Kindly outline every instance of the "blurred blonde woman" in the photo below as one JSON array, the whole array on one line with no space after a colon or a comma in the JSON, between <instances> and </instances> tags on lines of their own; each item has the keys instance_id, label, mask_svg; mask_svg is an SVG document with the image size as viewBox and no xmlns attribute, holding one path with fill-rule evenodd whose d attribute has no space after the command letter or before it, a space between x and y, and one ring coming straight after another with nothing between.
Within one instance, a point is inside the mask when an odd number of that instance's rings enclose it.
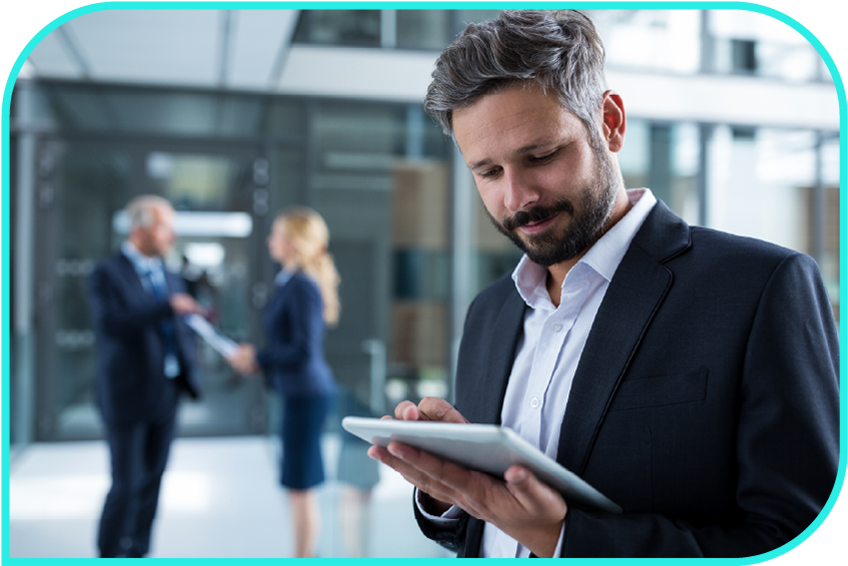
<instances>
[{"instance_id":1,"label":"blurred blonde woman","mask_svg":"<svg viewBox=\"0 0 848 566\"><path fill-rule=\"evenodd\" d=\"M333 374L325 359L323 344L327 325L336 325L340 310L337 288L340 280L332 258L327 251L329 233L325 222L316 211L301 207L285 210L277 216L267 241L270 257L283 267L275 279L275 290L263 313L263 326L266 342L265 348L257 351L251 344L242 344L229 361L236 370L248 375L262 372L269 387L279 394L282 402L282 421L281 425L282 455L280 482L288 491L292 508L297 557L312 557L314 553L320 522L317 500L313 488L325 481L319 436L330 410L334 389Z\"/></svg>"}]
</instances>

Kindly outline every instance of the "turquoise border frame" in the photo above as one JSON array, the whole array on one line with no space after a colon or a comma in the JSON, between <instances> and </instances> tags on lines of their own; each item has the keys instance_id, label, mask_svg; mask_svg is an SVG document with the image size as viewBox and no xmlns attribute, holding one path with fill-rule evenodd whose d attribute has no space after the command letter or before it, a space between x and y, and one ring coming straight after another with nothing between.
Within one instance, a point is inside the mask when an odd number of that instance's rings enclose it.
<instances>
[{"instance_id":1,"label":"turquoise border frame","mask_svg":"<svg viewBox=\"0 0 848 566\"><path fill-rule=\"evenodd\" d=\"M830 70L838 93L848 90L848 51L845 47L844 25L848 20L848 2L756 1L728 2L674 1L649 2L587 1L561 2L275 2L187 2L122 2L109 0L82 2L43 2L5 1L0 4L0 98L2 102L0 113L2 156L2 196L0 200L0 228L2 232L2 251L0 255L0 282L2 293L0 312L2 344L0 372L2 383L0 394L0 430L2 434L2 488L0 495L2 506L2 538L0 542L1 560L27 560L27 564L37 564L51 559L9 559L9 421L9 344L5 337L9 336L9 222L9 120L12 92L18 72L29 54L45 36L62 24L84 14L109 9L241 9L323 9L342 8L451 9L549 8L622 9L736 9L762 13L780 20L796 29L818 50ZM757 563L796 565L800 561L845 561L843 520L848 503L845 474L840 473L829 501L815 522L795 540L773 552L746 559ZM846 253L842 231L846 224L847 204L840 198L840 266ZM846 163L846 150L840 145L840 163ZM844 438L845 422L844 415L839 426ZM844 286L840 286L840 304L845 293ZM662 561L663 565L684 560ZM846 113L840 109L840 123ZM78 558L70 561L86 561L90 559Z\"/></svg>"}]
</instances>

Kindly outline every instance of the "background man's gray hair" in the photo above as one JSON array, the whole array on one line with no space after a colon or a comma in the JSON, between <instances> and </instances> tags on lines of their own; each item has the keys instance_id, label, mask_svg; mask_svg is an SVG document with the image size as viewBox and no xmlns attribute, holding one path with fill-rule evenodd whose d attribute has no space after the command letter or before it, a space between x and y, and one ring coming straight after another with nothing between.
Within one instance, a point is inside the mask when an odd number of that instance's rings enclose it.
<instances>
[{"instance_id":1,"label":"background man's gray hair","mask_svg":"<svg viewBox=\"0 0 848 566\"><path fill-rule=\"evenodd\" d=\"M581 119L588 128L593 143L599 142L600 110L606 88L604 73L604 50L602 41L590 19L582 13L574 10L552 11L503 11L497 19L479 24L470 24L440 56L435 67L425 100L424 109L440 123L446 134L452 135L452 112L456 109L470 106L482 97L502 90L516 83L536 83L546 91L553 91L566 109Z\"/></svg>"},{"instance_id":2,"label":"background man's gray hair","mask_svg":"<svg viewBox=\"0 0 848 566\"><path fill-rule=\"evenodd\" d=\"M153 195L142 195L132 199L126 206L125 210L130 222L130 230L140 227L146 227L151 225L155 219L153 210L158 208L173 209L171 203L166 199L162 197Z\"/></svg>"}]
</instances>

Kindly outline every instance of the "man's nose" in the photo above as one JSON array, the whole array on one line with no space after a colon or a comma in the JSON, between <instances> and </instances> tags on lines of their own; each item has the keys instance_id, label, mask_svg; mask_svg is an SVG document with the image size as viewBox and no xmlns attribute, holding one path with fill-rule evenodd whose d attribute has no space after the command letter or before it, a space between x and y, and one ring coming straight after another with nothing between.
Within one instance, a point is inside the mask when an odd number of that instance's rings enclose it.
<instances>
[{"instance_id":1,"label":"man's nose","mask_svg":"<svg viewBox=\"0 0 848 566\"><path fill-rule=\"evenodd\" d=\"M510 212L517 212L525 209L539 200L539 192L535 188L529 177L521 172L508 168L504 170L503 178L504 184L504 205Z\"/></svg>"}]
</instances>

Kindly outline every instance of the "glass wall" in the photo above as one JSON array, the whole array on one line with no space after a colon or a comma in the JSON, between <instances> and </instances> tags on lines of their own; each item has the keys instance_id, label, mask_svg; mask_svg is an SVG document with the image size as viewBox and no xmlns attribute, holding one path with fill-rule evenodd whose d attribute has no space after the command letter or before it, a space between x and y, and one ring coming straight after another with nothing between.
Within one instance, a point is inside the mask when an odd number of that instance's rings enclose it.
<instances>
[{"instance_id":1,"label":"glass wall","mask_svg":"<svg viewBox=\"0 0 848 566\"><path fill-rule=\"evenodd\" d=\"M712 39L715 51L714 70L721 73L751 75L800 82L830 79L823 66L819 55L806 39L790 27L776 19L752 12L719 10L706 12L707 29Z\"/></svg>"},{"instance_id":2,"label":"glass wall","mask_svg":"<svg viewBox=\"0 0 848 566\"><path fill-rule=\"evenodd\" d=\"M37 123L52 133L39 146L38 162L42 164L38 190L36 285L38 333L36 368L38 420L35 437L42 440L95 438L101 434L93 397L95 341L86 299L86 278L98 260L115 250L125 236L116 223L123 206L134 194L151 193L167 196L177 208L180 238L168 262L181 271L195 296L210 309L212 322L233 340L261 342L258 317L269 297L276 268L269 260L263 243L275 211L293 204L309 204L325 216L331 229L331 248L340 269L343 312L340 324L328 333L327 352L349 406L378 415L403 398L448 393L449 354L450 176L450 143L418 106L246 96L40 82L31 97L39 109ZM239 434L271 430L276 416L258 381L241 379L212 350L201 352L205 394L203 402L183 404L180 433L192 435ZM248 216L249 229L240 235L229 234L223 225L202 224L209 214Z\"/></svg>"},{"instance_id":3,"label":"glass wall","mask_svg":"<svg viewBox=\"0 0 848 566\"><path fill-rule=\"evenodd\" d=\"M497 16L498 10L317 10L302 12L292 41L303 44L440 51L469 23L483 21Z\"/></svg>"},{"instance_id":4,"label":"glass wall","mask_svg":"<svg viewBox=\"0 0 848 566\"><path fill-rule=\"evenodd\" d=\"M588 10L605 41L608 68L690 74L704 72L764 77L797 82L831 80L817 52L803 36L779 20L761 14L739 10L701 10L682 9L674 10Z\"/></svg>"},{"instance_id":5,"label":"glass wall","mask_svg":"<svg viewBox=\"0 0 848 566\"><path fill-rule=\"evenodd\" d=\"M442 388L447 381L447 323L449 266L449 165L445 156L449 141L428 121L419 107L358 104L323 101L314 104L314 118L310 129L315 151L309 200L325 217L333 230L333 251L339 264L343 310L341 322L328 341L328 353L337 358L336 376L357 401L380 414L403 398L418 398L422 387L431 394L446 391L421 384L427 382Z\"/></svg>"}]
</instances>

